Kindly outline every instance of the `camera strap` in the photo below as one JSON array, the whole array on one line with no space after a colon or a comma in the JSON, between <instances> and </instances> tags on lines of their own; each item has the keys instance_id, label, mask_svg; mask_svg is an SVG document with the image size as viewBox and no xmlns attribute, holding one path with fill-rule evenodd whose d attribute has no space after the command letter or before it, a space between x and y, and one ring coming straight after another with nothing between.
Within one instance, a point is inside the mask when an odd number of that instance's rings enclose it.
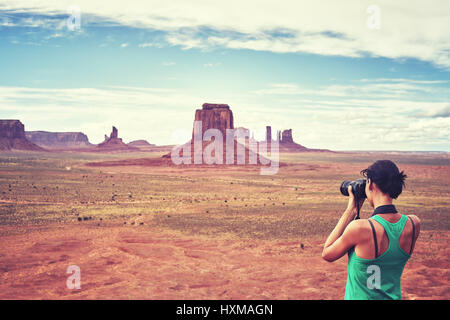
<instances>
[{"instance_id":1,"label":"camera strap","mask_svg":"<svg viewBox=\"0 0 450 320\"><path fill-rule=\"evenodd\" d=\"M356 214L355 220L361 219L360 218L360 209L361 209L359 205L359 199L355 194L355 199L357 211L357 216Z\"/></svg>"},{"instance_id":2,"label":"camera strap","mask_svg":"<svg viewBox=\"0 0 450 320\"><path fill-rule=\"evenodd\" d=\"M376 208L371 216L372 217L378 214L388 214L399 213L394 205L384 205ZM359 200L355 195L355 199L357 210L357 214L355 218L355 220L361 219L360 218L360 211Z\"/></svg>"},{"instance_id":3,"label":"camera strap","mask_svg":"<svg viewBox=\"0 0 450 320\"><path fill-rule=\"evenodd\" d=\"M372 215L372 217L378 214L384 214L395 213L399 213L394 205L382 205L384 206L380 206L375 209Z\"/></svg>"}]
</instances>

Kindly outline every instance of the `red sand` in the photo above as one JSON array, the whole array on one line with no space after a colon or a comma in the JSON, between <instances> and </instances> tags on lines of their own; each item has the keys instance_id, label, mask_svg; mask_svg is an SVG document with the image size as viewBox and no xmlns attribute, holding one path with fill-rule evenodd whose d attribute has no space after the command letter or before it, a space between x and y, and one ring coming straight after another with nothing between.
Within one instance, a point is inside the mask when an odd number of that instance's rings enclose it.
<instances>
[{"instance_id":1,"label":"red sand","mask_svg":"<svg viewBox=\"0 0 450 320\"><path fill-rule=\"evenodd\" d=\"M335 263L324 262L320 255L324 238L320 237L309 241L271 241L209 238L176 234L145 226L99 226L95 223L88 222L81 224L50 225L43 231L35 227L26 234L2 237L2 248L0 254L0 299L343 299L346 277L346 257ZM408 262L402 279L404 299L450 299L448 232L425 232L421 234L412 259ZM66 289L67 267L74 264L81 268L81 290ZM304 249L300 249L300 242L304 243Z\"/></svg>"}]
</instances>

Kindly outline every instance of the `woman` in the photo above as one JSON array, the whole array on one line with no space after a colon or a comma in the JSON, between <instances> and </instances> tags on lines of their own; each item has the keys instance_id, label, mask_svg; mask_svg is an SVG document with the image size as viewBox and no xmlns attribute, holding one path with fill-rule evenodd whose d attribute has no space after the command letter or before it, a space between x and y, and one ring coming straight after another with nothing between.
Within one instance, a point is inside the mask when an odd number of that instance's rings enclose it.
<instances>
[{"instance_id":1,"label":"woman","mask_svg":"<svg viewBox=\"0 0 450 320\"><path fill-rule=\"evenodd\" d=\"M361 172L366 179L366 186L365 190L369 203L375 210L369 219L354 220L357 208L351 185L349 189L349 201L348 206L325 243L322 256L327 261L332 262L340 258L348 252L348 271L345 300L388 299L401 299L401 290L400 279L405 265L414 250L414 246L420 232L420 219L414 215L406 216L397 212L393 202L400 195L405 184L406 175L400 171L392 161L382 160L374 163L368 168ZM363 199L359 204L360 208L364 203Z\"/></svg>"}]
</instances>

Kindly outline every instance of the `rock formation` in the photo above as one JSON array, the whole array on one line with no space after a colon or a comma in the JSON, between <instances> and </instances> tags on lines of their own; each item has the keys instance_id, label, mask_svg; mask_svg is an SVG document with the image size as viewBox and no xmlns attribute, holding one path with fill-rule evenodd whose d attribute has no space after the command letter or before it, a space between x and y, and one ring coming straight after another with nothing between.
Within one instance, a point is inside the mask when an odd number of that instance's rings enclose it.
<instances>
[{"instance_id":1,"label":"rock formation","mask_svg":"<svg viewBox=\"0 0 450 320\"><path fill-rule=\"evenodd\" d=\"M234 125L233 114L228 104L220 104L204 103L201 109L197 109L195 113L194 124L192 135L192 139L185 146L190 147L191 153L191 163L194 163L196 158L203 159L203 151L211 142L200 141L200 149L196 148L196 144L194 142L194 137L196 133L195 122L201 122L201 131L197 132L197 133L201 140L208 129L217 129L221 132L223 140L223 148L225 149L227 129L234 129ZM224 152L223 162L226 161ZM169 157L172 155L170 154L163 157ZM200 163L205 163L202 159Z\"/></svg>"},{"instance_id":2,"label":"rock formation","mask_svg":"<svg viewBox=\"0 0 450 320\"><path fill-rule=\"evenodd\" d=\"M281 143L294 143L292 136L292 129L288 129L283 131L281 137Z\"/></svg>"},{"instance_id":3,"label":"rock formation","mask_svg":"<svg viewBox=\"0 0 450 320\"><path fill-rule=\"evenodd\" d=\"M76 149L89 147L93 146L89 141L87 136L81 132L57 132L35 131L26 131L25 134L26 138L37 145L49 149Z\"/></svg>"},{"instance_id":4,"label":"rock formation","mask_svg":"<svg viewBox=\"0 0 450 320\"><path fill-rule=\"evenodd\" d=\"M195 115L195 121L202 121L202 136L205 131L212 128L219 129L224 137L226 136L226 129L233 129L234 127L232 110L231 112L229 105L225 104L218 104L204 103L201 109L196 110Z\"/></svg>"},{"instance_id":5,"label":"rock formation","mask_svg":"<svg viewBox=\"0 0 450 320\"><path fill-rule=\"evenodd\" d=\"M249 130L244 128L234 128L233 118L233 114L229 106L225 104L216 104L204 103L202 109L196 110L192 139L184 144L171 147L171 151L159 158L147 158L118 160L95 162L87 164L89 166L129 166L133 165L146 166L171 166L176 165L184 166L197 165L201 166L232 165L253 165L258 166L262 174L273 174L278 171L278 167L282 165L276 157L276 151L271 151L270 156L266 150L266 143L260 143L252 137L249 136ZM211 140L204 136L207 129L218 129L214 132L210 131L207 133L212 133ZM215 139L223 138L223 150L218 147ZM230 134L234 134L234 140L229 139L230 144L227 148L227 132L230 139ZM215 154L221 150L223 154ZM269 157L274 156L275 161Z\"/></svg>"},{"instance_id":6,"label":"rock formation","mask_svg":"<svg viewBox=\"0 0 450 320\"><path fill-rule=\"evenodd\" d=\"M0 150L10 150L14 149L21 150L42 151L46 150L33 143L26 139L24 128L24 125L18 120L0 120Z\"/></svg>"},{"instance_id":7,"label":"rock formation","mask_svg":"<svg viewBox=\"0 0 450 320\"><path fill-rule=\"evenodd\" d=\"M272 141L271 126L266 126L266 140L267 142L271 142Z\"/></svg>"},{"instance_id":8,"label":"rock formation","mask_svg":"<svg viewBox=\"0 0 450 320\"><path fill-rule=\"evenodd\" d=\"M112 131L109 138L112 139L119 139L118 136L118 131L116 127L114 125L112 128Z\"/></svg>"},{"instance_id":9,"label":"rock formation","mask_svg":"<svg viewBox=\"0 0 450 320\"><path fill-rule=\"evenodd\" d=\"M141 148L139 149L143 149L155 147L157 146L154 144L150 144L148 141L144 140L134 140L136 141L129 142L128 145L134 147Z\"/></svg>"},{"instance_id":10,"label":"rock formation","mask_svg":"<svg viewBox=\"0 0 450 320\"><path fill-rule=\"evenodd\" d=\"M294 142L292 135L292 129L287 129L289 130L283 130L281 133L279 130L278 134L279 148L280 152L330 152L329 150L321 149L311 149L304 147L304 146Z\"/></svg>"},{"instance_id":11,"label":"rock formation","mask_svg":"<svg viewBox=\"0 0 450 320\"><path fill-rule=\"evenodd\" d=\"M218 129L222 134L223 157L222 162L224 164L232 164L227 161L226 141L227 131L235 134L237 130L245 135L245 138L239 140L235 138L233 143L234 149L234 157L233 164L249 164L251 159L261 159L262 157L250 147L250 143L258 143L249 136L249 130L244 128L234 128L234 123L233 114L228 104L218 104L204 103L201 109L196 110L195 115L194 127L191 141L179 147L181 151L179 155L184 157L183 150L190 150L191 163L197 163L194 159L199 159L202 164L207 163L203 157L205 149L209 147L215 141L203 141L204 133L209 129ZM195 129L195 121L200 121L202 126L197 135L201 137L202 141L194 144ZM162 156L167 159L171 158L171 153ZM238 153L243 156L238 163ZM268 159L263 158L264 163L268 163ZM215 158L215 150L211 155ZM245 163L241 163L242 159Z\"/></svg>"},{"instance_id":12,"label":"rock formation","mask_svg":"<svg viewBox=\"0 0 450 320\"><path fill-rule=\"evenodd\" d=\"M292 129L286 129L288 130L279 131L278 137L279 141L279 146L280 152L297 152L314 151L301 145L294 142L292 135Z\"/></svg>"},{"instance_id":13,"label":"rock formation","mask_svg":"<svg viewBox=\"0 0 450 320\"><path fill-rule=\"evenodd\" d=\"M105 141L96 146L95 151L137 151L140 149L139 148L125 144L122 140L122 139L118 137L118 130L113 125L112 130L112 131L109 137L105 135Z\"/></svg>"}]
</instances>

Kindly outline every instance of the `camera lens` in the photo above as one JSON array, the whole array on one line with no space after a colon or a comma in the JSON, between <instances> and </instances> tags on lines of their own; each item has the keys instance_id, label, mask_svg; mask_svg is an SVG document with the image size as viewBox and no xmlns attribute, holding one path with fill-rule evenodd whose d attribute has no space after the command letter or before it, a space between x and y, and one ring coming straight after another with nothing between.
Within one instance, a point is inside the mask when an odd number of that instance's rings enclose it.
<instances>
[{"instance_id":1,"label":"camera lens","mask_svg":"<svg viewBox=\"0 0 450 320\"><path fill-rule=\"evenodd\" d=\"M341 185L340 190L341 194L345 196L349 196L348 189L348 188L352 181L348 180L344 181L343 181Z\"/></svg>"},{"instance_id":2,"label":"camera lens","mask_svg":"<svg viewBox=\"0 0 450 320\"><path fill-rule=\"evenodd\" d=\"M354 195L359 199L362 199L366 198L365 188L366 186L366 180L364 179L356 179L358 180L352 181L347 180L342 182L340 189L341 193L345 196L349 196L348 189L349 186L352 186L352 190Z\"/></svg>"}]
</instances>

